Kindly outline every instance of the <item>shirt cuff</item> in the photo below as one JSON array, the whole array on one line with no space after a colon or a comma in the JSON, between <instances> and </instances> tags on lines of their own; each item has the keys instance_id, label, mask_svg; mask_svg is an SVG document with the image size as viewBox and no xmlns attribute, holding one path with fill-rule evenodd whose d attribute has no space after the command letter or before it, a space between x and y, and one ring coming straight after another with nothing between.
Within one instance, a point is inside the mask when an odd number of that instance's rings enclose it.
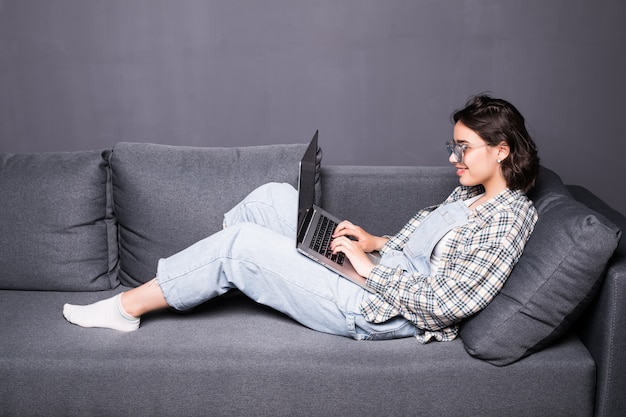
<instances>
[{"instance_id":1,"label":"shirt cuff","mask_svg":"<svg viewBox=\"0 0 626 417\"><path fill-rule=\"evenodd\" d=\"M379 264L374 267L366 281L366 285L374 290L378 293L384 293L393 277L398 274L398 268L394 268Z\"/></svg>"},{"instance_id":2,"label":"shirt cuff","mask_svg":"<svg viewBox=\"0 0 626 417\"><path fill-rule=\"evenodd\" d=\"M390 245L392 238L392 236L384 235L380 237L386 238L388 239L387 241L379 251L380 256L381 255L384 255L387 251L391 249L390 246L392 245Z\"/></svg>"}]
</instances>

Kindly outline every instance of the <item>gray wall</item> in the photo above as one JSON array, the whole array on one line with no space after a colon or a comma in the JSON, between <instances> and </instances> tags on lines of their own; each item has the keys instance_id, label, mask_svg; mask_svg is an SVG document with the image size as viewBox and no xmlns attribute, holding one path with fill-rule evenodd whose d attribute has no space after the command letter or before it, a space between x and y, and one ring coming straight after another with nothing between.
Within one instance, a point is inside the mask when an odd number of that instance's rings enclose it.
<instances>
[{"instance_id":1,"label":"gray wall","mask_svg":"<svg viewBox=\"0 0 626 417\"><path fill-rule=\"evenodd\" d=\"M489 91L514 103L524 115L540 149L543 164L556 170L566 182L582 184L626 214L621 171L626 165L623 145L626 87L626 0L613 0L211 0L0 0L0 152L27 152L98 149L123 141L209 146L304 142L319 128L326 164L447 165L443 142L451 136L450 114L472 94Z\"/></svg>"}]
</instances>

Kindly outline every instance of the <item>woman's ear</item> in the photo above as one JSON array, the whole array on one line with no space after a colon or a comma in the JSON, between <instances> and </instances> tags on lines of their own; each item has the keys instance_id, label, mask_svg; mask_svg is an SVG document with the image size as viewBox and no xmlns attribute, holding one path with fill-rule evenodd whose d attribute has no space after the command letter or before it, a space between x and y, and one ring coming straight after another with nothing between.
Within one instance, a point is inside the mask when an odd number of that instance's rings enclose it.
<instances>
[{"instance_id":1,"label":"woman's ear","mask_svg":"<svg viewBox=\"0 0 626 417\"><path fill-rule=\"evenodd\" d=\"M508 157L510 153L510 148L507 142L503 141L498 145L497 146L498 150L497 154L498 162L500 162Z\"/></svg>"}]
</instances>

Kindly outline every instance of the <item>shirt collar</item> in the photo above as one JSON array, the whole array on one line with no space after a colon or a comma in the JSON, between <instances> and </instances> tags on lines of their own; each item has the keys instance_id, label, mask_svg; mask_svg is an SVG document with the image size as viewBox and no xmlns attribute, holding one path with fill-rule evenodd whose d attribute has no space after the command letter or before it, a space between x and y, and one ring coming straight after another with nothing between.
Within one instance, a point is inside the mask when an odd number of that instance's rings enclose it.
<instances>
[{"instance_id":1,"label":"shirt collar","mask_svg":"<svg viewBox=\"0 0 626 417\"><path fill-rule=\"evenodd\" d=\"M509 206L519 199L523 192L519 190L511 190L507 188L494 197L479 206L474 210L477 216L483 218L487 217L500 210L501 207L505 206Z\"/></svg>"}]
</instances>

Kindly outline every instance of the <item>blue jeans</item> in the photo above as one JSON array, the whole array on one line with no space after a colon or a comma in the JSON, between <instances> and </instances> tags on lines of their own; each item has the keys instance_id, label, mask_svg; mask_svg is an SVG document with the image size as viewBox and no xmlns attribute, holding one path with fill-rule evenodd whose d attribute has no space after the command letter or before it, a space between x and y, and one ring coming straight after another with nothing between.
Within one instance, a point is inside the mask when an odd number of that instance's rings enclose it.
<instances>
[{"instance_id":1,"label":"blue jeans","mask_svg":"<svg viewBox=\"0 0 626 417\"><path fill-rule=\"evenodd\" d=\"M322 332L351 337L361 340L386 339L414 336L418 330L412 323L400 316L380 324L368 323L360 313L359 305L370 293L297 252L295 242L297 219L297 191L288 184L269 183L256 189L223 217L225 229L168 258L159 260L157 279L169 305L179 310L186 310L236 288L255 301L286 314L307 327Z\"/></svg>"}]
</instances>

